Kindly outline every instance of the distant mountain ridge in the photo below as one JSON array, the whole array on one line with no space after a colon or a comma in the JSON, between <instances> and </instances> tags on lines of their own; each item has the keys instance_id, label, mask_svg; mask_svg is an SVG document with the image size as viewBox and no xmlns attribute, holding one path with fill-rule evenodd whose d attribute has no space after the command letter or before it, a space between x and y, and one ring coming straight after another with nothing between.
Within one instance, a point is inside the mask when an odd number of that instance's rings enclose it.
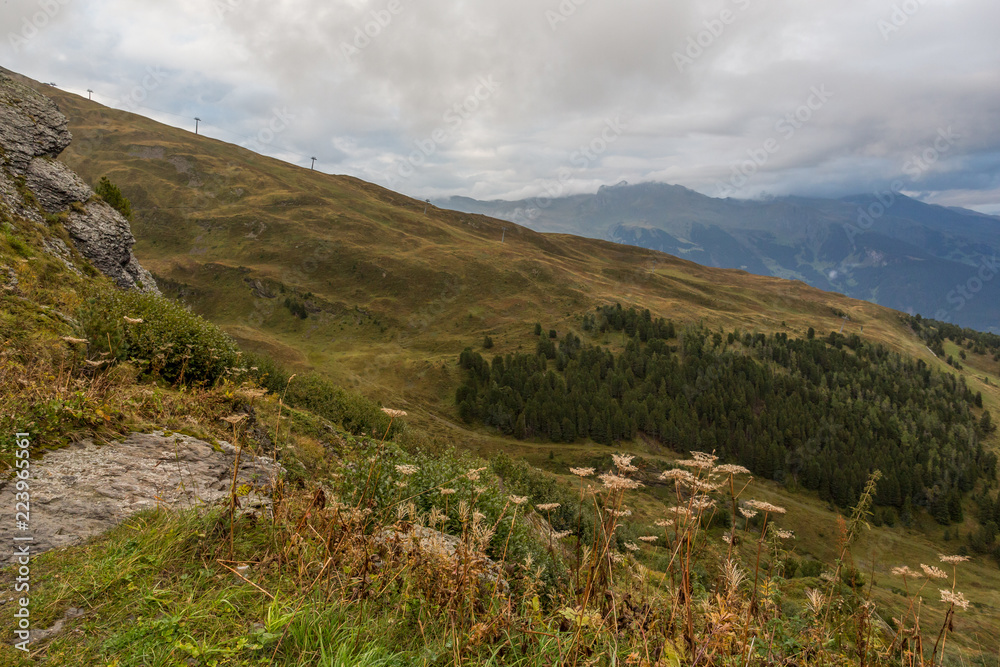
<instances>
[{"instance_id":1,"label":"distant mountain ridge","mask_svg":"<svg viewBox=\"0 0 1000 667\"><path fill-rule=\"evenodd\" d=\"M480 201L460 196L434 202L439 206L469 213L480 213L522 224L538 231L576 234L662 251L708 266L743 269L756 274L801 280L812 286L985 331L1000 331L1000 250L1000 218L965 209L930 205L891 191L833 199L792 196L762 200L716 199L680 186L660 183L622 184L601 187L596 194L514 201Z\"/></svg>"}]
</instances>

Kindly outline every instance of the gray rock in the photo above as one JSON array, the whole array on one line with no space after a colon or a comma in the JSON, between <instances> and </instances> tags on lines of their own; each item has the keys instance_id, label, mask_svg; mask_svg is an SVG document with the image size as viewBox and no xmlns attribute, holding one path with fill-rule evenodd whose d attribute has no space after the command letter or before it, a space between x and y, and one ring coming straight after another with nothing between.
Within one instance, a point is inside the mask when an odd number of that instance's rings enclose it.
<instances>
[{"instance_id":1,"label":"gray rock","mask_svg":"<svg viewBox=\"0 0 1000 667\"><path fill-rule=\"evenodd\" d=\"M132 248L135 242L127 220L105 202L93 201L84 205L84 213L72 210L64 224L78 250L99 270L123 288L137 288L153 291L158 291L151 275L138 262L132 253Z\"/></svg>"},{"instance_id":2,"label":"gray rock","mask_svg":"<svg viewBox=\"0 0 1000 667\"><path fill-rule=\"evenodd\" d=\"M70 144L71 138L66 117L60 112L54 102L0 73L0 143L5 153L5 160L15 174L24 174L33 158L44 156L55 158Z\"/></svg>"},{"instance_id":3,"label":"gray rock","mask_svg":"<svg viewBox=\"0 0 1000 667\"><path fill-rule=\"evenodd\" d=\"M44 225L43 218L29 207L11 179L23 176L25 185L43 210L53 214L72 209L65 226L79 252L120 287L158 292L153 276L141 266L131 251L135 242L128 221L112 208L99 201L91 201L95 193L78 175L54 159L70 144L71 136L67 128L67 120L52 101L0 72L0 200L0 204L13 214ZM75 204L83 204L83 211L76 210ZM60 259L68 260L56 251Z\"/></svg>"},{"instance_id":4,"label":"gray rock","mask_svg":"<svg viewBox=\"0 0 1000 667\"><path fill-rule=\"evenodd\" d=\"M16 531L12 516L0 524L0 541L7 545L14 544L13 537L31 535L31 553L35 555L53 548L65 547L102 533L136 512L156 507L179 508L202 507L228 499L236 454L235 448L224 442L217 448L206 442L184 435L165 436L158 432L151 434L132 434L125 441L100 447L88 441L46 453L43 458L30 462L30 518L28 531ZM249 485L256 490L242 500L244 508L268 505L266 489L283 470L268 458L242 455L236 483ZM0 482L0 504L9 515L14 511L16 487L12 479ZM0 553L0 566L11 563L11 552L7 548Z\"/></svg>"},{"instance_id":5,"label":"gray rock","mask_svg":"<svg viewBox=\"0 0 1000 667\"><path fill-rule=\"evenodd\" d=\"M76 173L60 162L47 158L34 158L29 164L26 174L26 185L34 194L40 205L49 213L55 213L65 210L73 203L86 201L94 195L92 190Z\"/></svg>"}]
</instances>

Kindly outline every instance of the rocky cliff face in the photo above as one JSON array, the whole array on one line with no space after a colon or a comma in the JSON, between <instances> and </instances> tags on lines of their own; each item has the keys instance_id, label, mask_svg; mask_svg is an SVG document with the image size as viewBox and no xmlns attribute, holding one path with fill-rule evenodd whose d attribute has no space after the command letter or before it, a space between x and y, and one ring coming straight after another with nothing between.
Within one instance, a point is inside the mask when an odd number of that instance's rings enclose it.
<instances>
[{"instance_id":1,"label":"rocky cliff face","mask_svg":"<svg viewBox=\"0 0 1000 667\"><path fill-rule=\"evenodd\" d=\"M13 215L31 220L41 225L48 224L41 212L60 215L71 239L82 256L121 287L157 291L154 279L139 263L131 251L135 242L127 220L96 196L91 188L71 170L55 159L72 141L66 118L52 101L0 73L0 203ZM54 247L50 251L66 260L65 253Z\"/></svg>"}]
</instances>

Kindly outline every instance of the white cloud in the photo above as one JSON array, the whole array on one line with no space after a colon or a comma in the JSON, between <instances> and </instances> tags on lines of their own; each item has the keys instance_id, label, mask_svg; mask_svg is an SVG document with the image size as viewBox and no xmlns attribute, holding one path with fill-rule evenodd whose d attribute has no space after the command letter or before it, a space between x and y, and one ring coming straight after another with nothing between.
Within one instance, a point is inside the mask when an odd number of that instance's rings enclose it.
<instances>
[{"instance_id":1,"label":"white cloud","mask_svg":"<svg viewBox=\"0 0 1000 667\"><path fill-rule=\"evenodd\" d=\"M943 127L953 126L963 138L913 185L931 200L998 210L1000 130L994 121L1000 108L1000 45L995 38L1000 6L991 0L847 0L837 5L776 0L702 0L688 4L653 0L510 0L502 4L449 0L106 0L11 0L0 6L0 25L9 26L0 46L4 66L79 92L92 87L102 102L118 103L138 87L151 66L166 75L143 99L143 112L187 127L195 114L205 120L205 132L244 145L259 134L278 110L295 118L264 150L304 164L315 154L320 168L389 184L389 175L440 127L450 127L447 114L474 93L480 77L493 77L501 87L462 117L462 121L407 178L393 182L404 193L422 196L463 194L480 197L538 194L555 179L569 191L592 189L601 182L665 180L712 194L742 160L776 136L781 145L746 181L736 196L800 192L833 195L869 191L904 175L903 164ZM815 86L827 86L835 95L786 138L776 125L805 102ZM573 160L576 153L600 134L603 123L617 115L628 119L628 129L594 159ZM29 39L15 39L47 7L53 10ZM679 68L676 53L693 61ZM894 15L894 4L914 11Z\"/></svg>"}]
</instances>

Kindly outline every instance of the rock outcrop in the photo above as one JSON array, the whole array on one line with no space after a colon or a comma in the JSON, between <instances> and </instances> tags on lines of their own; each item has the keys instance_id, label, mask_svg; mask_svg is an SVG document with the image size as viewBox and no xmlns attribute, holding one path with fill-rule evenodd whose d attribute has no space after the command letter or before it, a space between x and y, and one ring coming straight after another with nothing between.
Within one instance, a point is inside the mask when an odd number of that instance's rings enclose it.
<instances>
[{"instance_id":1,"label":"rock outcrop","mask_svg":"<svg viewBox=\"0 0 1000 667\"><path fill-rule=\"evenodd\" d=\"M96 197L92 189L75 173L56 159L71 141L66 118L52 101L0 72L0 201L12 214L42 224L47 224L37 208L49 214L64 214L64 225L81 255L121 287L157 291L154 279L139 263L132 252L135 241L128 222L121 214Z\"/></svg>"},{"instance_id":2,"label":"rock outcrop","mask_svg":"<svg viewBox=\"0 0 1000 667\"><path fill-rule=\"evenodd\" d=\"M47 453L31 466L30 532L32 553L37 554L50 549L68 546L102 533L137 511L158 507L181 509L208 505L228 499L237 450L227 442L216 447L192 437L177 434L169 436L157 432L152 434L133 434L118 444L100 446L86 441ZM265 490L283 470L271 460L243 454L236 482L256 490L240 500L243 510L268 504ZM11 508L15 505L15 480L1 480L0 485L0 502ZM13 545L14 527L10 521L0 525L0 541ZM12 558L9 550L0 554L0 566L8 564Z\"/></svg>"}]
</instances>

